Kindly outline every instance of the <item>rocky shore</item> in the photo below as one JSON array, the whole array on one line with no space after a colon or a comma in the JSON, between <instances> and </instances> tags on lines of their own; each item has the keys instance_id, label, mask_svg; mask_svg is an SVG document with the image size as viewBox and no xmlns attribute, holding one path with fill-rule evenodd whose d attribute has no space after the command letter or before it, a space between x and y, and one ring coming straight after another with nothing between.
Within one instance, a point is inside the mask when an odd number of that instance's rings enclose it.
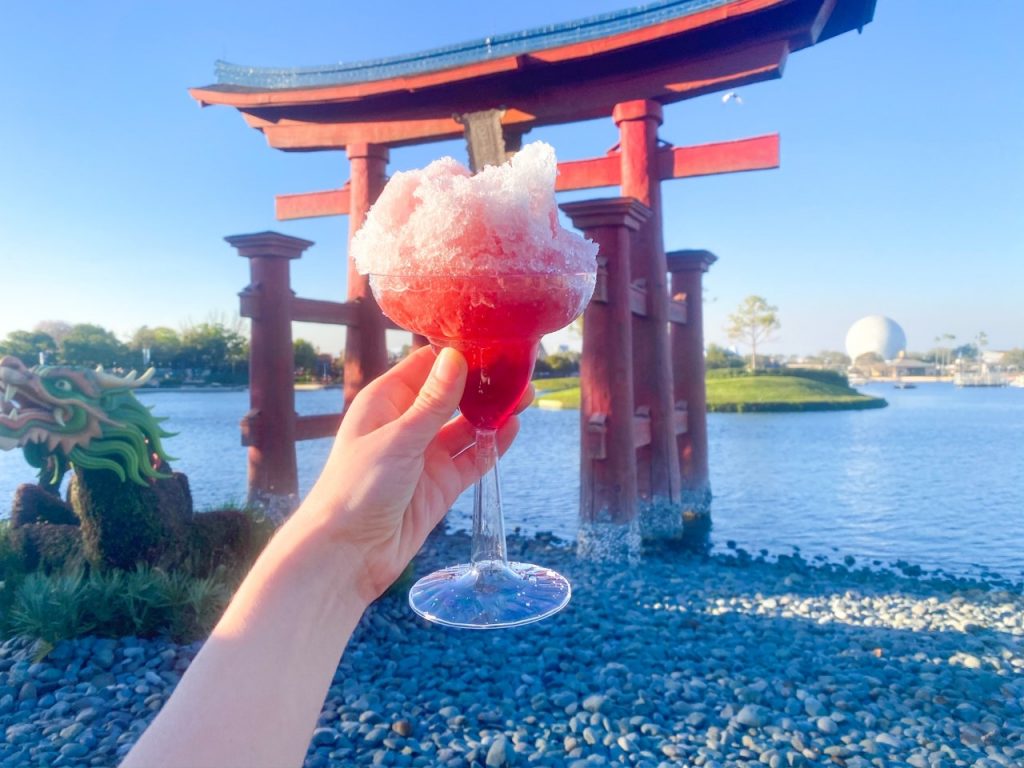
<instances>
[{"instance_id":1,"label":"rocky shore","mask_svg":"<svg viewBox=\"0 0 1024 768\"><path fill-rule=\"evenodd\" d=\"M542 539L511 541L512 556L553 566L570 577L576 593L565 612L540 624L496 632L463 632L434 627L416 618L400 597L385 597L369 610L344 655L314 733L305 765L311 768L336 765L433 766L756 766L838 765L852 767L1024 766L1024 599L1019 585L874 570L782 557L769 562L736 551L722 556L655 555L636 568L578 563L571 550ZM88 638L60 645L39 664L17 640L0 645L0 766L114 766L167 698L199 647L152 640ZM417 563L418 574L463 559L470 547L464 535L435 536Z\"/></svg>"}]
</instances>

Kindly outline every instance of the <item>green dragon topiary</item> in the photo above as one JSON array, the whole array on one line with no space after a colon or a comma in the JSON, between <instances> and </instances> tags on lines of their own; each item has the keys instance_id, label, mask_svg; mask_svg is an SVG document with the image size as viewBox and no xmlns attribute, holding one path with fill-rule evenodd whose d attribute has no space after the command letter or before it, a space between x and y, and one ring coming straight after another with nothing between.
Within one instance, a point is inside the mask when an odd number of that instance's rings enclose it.
<instances>
[{"instance_id":1,"label":"green dragon topiary","mask_svg":"<svg viewBox=\"0 0 1024 768\"><path fill-rule=\"evenodd\" d=\"M151 378L152 370L137 378L133 372L122 378L104 371L62 366L39 366L29 369L15 357L0 358L0 449L21 448L29 464L38 469L40 487L56 495L66 471L74 471L68 499L81 523L84 552L96 565L132 568L137 561L160 562L182 540L193 511L186 477L171 471L160 439L171 436L132 392Z\"/></svg>"},{"instance_id":2,"label":"green dragon topiary","mask_svg":"<svg viewBox=\"0 0 1024 768\"><path fill-rule=\"evenodd\" d=\"M17 357L0 358L0 449L22 448L28 463L38 469L40 485L57 487L71 465L85 469L113 471L120 480L147 486L149 481L170 476L160 469L170 458L164 452L160 439L171 436L159 426L162 419L154 417L135 397L133 390L145 384L153 373L152 368L139 378L134 373L121 377L102 371L60 366L38 366L29 370Z\"/></svg>"}]
</instances>

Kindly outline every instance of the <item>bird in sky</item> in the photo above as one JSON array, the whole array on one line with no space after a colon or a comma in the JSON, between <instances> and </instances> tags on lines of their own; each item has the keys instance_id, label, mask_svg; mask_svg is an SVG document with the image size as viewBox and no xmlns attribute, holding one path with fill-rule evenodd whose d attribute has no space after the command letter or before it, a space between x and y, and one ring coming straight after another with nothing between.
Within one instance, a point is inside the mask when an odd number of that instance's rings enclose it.
<instances>
[{"instance_id":1,"label":"bird in sky","mask_svg":"<svg viewBox=\"0 0 1024 768\"><path fill-rule=\"evenodd\" d=\"M731 101L739 105L743 105L743 99L736 91L731 91L724 94L721 99L723 104L727 104Z\"/></svg>"}]
</instances>

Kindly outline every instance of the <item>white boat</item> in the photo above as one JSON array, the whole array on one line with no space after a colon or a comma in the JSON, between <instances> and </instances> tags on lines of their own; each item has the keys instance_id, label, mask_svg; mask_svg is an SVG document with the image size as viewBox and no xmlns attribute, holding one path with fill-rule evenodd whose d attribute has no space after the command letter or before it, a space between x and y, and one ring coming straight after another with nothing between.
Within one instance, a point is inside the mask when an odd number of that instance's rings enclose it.
<instances>
[{"instance_id":1,"label":"white boat","mask_svg":"<svg viewBox=\"0 0 1024 768\"><path fill-rule=\"evenodd\" d=\"M1024 373L1015 377L1009 381L1008 386L1018 388L1024 388Z\"/></svg>"}]
</instances>

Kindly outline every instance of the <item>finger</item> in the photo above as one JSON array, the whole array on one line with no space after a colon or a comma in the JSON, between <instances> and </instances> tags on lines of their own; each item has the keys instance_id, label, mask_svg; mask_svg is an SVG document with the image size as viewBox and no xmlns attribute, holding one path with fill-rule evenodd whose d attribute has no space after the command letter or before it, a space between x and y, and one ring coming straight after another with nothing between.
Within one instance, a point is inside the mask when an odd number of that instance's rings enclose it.
<instances>
[{"instance_id":1,"label":"finger","mask_svg":"<svg viewBox=\"0 0 1024 768\"><path fill-rule=\"evenodd\" d=\"M462 353L447 347L437 357L413 402L399 419L401 426L400 434L402 441L409 450L423 451L448 421L457 407L465 386L467 365Z\"/></svg>"},{"instance_id":2,"label":"finger","mask_svg":"<svg viewBox=\"0 0 1024 768\"><path fill-rule=\"evenodd\" d=\"M361 390L346 413L342 428L353 434L366 434L390 422L406 411L415 400L435 361L436 356L430 346L413 352L388 371L372 381Z\"/></svg>"},{"instance_id":3,"label":"finger","mask_svg":"<svg viewBox=\"0 0 1024 768\"><path fill-rule=\"evenodd\" d=\"M436 444L448 455L453 457L468 447L473 445L475 440L475 428L465 417L460 415L444 425L438 434Z\"/></svg>"},{"instance_id":4,"label":"finger","mask_svg":"<svg viewBox=\"0 0 1024 768\"><path fill-rule=\"evenodd\" d=\"M461 415L449 421L438 434L437 443L447 454L453 458L475 445L476 429L465 417ZM519 413L528 407L533 394L532 387L524 395L515 413Z\"/></svg>"},{"instance_id":5,"label":"finger","mask_svg":"<svg viewBox=\"0 0 1024 768\"><path fill-rule=\"evenodd\" d=\"M394 405L399 412L403 412L411 406L429 375L437 357L431 347L425 347L412 352L387 372L370 383L365 389L375 398L385 397Z\"/></svg>"},{"instance_id":6,"label":"finger","mask_svg":"<svg viewBox=\"0 0 1024 768\"><path fill-rule=\"evenodd\" d=\"M458 473L462 484L460 492L471 485L482 475L476 461L476 451L468 450L453 458L452 463ZM519 430L519 418L513 415L497 432L497 444L499 456L504 455L514 440Z\"/></svg>"},{"instance_id":7,"label":"finger","mask_svg":"<svg viewBox=\"0 0 1024 768\"><path fill-rule=\"evenodd\" d=\"M536 393L533 384L531 383L524 392L514 412L514 413L518 414L520 413L530 406L534 399Z\"/></svg>"}]
</instances>

